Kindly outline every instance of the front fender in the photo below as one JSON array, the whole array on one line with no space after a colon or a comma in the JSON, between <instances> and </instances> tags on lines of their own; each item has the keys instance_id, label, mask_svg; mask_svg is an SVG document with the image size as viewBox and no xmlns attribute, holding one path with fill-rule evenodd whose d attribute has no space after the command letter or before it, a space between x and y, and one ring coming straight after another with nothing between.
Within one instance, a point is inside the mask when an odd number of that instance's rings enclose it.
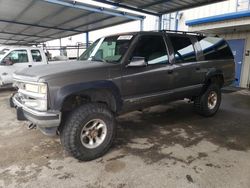
<instances>
[{"instance_id":1,"label":"front fender","mask_svg":"<svg viewBox=\"0 0 250 188\"><path fill-rule=\"evenodd\" d=\"M52 107L55 110L59 110L59 112L62 108L63 103L66 98L71 95L86 91L86 90L95 89L107 89L112 92L113 96L115 97L116 105L119 111L120 107L121 109L122 102L120 92L118 87L111 81L101 80L102 81L97 81L84 83L80 83L68 85L61 88L56 92L53 102Z\"/></svg>"}]
</instances>

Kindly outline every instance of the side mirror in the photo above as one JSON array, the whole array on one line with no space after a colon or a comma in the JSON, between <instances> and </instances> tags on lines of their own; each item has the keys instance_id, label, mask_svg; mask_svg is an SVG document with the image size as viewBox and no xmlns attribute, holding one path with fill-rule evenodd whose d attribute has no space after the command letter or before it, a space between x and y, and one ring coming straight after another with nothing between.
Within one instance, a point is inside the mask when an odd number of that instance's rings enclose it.
<instances>
[{"instance_id":1,"label":"side mirror","mask_svg":"<svg viewBox=\"0 0 250 188\"><path fill-rule=\"evenodd\" d=\"M128 65L128 67L143 67L147 66L147 63L144 57L134 56L136 57L133 57L131 61Z\"/></svg>"}]
</instances>

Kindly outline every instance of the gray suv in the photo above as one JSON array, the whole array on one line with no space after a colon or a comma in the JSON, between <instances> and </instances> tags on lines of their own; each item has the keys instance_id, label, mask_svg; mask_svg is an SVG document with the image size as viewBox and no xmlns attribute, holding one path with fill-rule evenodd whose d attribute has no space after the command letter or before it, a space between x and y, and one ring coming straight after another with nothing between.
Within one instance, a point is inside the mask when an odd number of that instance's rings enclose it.
<instances>
[{"instance_id":1,"label":"gray suv","mask_svg":"<svg viewBox=\"0 0 250 188\"><path fill-rule=\"evenodd\" d=\"M188 98L193 102L195 111L204 116L213 116L219 108L221 100L221 88L232 83L235 79L234 60L232 53L226 41L222 38L205 36L201 34L171 31L161 31L157 32L135 32L119 34L101 38L94 42L80 57L78 61L70 63L52 64L28 68L14 74L15 86L19 90L11 98L9 103L17 109L17 120L28 120L45 134L50 135L60 134L61 141L64 147L71 155L80 160L91 160L101 156L109 149L115 137L116 129L115 117L119 114L140 109L165 102Z\"/></svg>"}]
</instances>

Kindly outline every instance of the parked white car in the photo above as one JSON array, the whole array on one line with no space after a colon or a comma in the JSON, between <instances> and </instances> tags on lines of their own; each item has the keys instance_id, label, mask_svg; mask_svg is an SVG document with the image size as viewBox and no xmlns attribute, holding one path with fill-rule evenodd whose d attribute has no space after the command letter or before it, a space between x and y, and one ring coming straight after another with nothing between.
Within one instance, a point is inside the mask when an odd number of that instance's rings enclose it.
<instances>
[{"instance_id":1,"label":"parked white car","mask_svg":"<svg viewBox=\"0 0 250 188\"><path fill-rule=\"evenodd\" d=\"M42 49L37 47L17 46L6 46L0 50L0 87L1 87L12 84L13 82L13 78L12 76L15 71L30 67L39 65L48 64L48 61L45 53ZM58 61L54 63L59 63L59 61Z\"/></svg>"}]
</instances>

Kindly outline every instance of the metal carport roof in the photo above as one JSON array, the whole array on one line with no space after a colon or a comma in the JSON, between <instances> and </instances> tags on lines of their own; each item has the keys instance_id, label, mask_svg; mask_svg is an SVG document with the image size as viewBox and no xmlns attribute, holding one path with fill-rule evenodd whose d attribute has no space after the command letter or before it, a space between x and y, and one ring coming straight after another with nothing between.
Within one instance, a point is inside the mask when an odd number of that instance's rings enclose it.
<instances>
[{"instance_id":1,"label":"metal carport roof","mask_svg":"<svg viewBox=\"0 0 250 188\"><path fill-rule=\"evenodd\" d=\"M99 2L100 2L111 5L136 11L157 16L164 14L173 12L185 9L192 8L204 5L206 5L218 2L224 1L226 0L142 0L93 0Z\"/></svg>"},{"instance_id":2,"label":"metal carport roof","mask_svg":"<svg viewBox=\"0 0 250 188\"><path fill-rule=\"evenodd\" d=\"M0 0L0 44L17 44L40 43L51 40L61 38L91 31L135 20L141 20L145 17L134 14L106 8L100 7L78 2L66 0Z\"/></svg>"}]
</instances>

